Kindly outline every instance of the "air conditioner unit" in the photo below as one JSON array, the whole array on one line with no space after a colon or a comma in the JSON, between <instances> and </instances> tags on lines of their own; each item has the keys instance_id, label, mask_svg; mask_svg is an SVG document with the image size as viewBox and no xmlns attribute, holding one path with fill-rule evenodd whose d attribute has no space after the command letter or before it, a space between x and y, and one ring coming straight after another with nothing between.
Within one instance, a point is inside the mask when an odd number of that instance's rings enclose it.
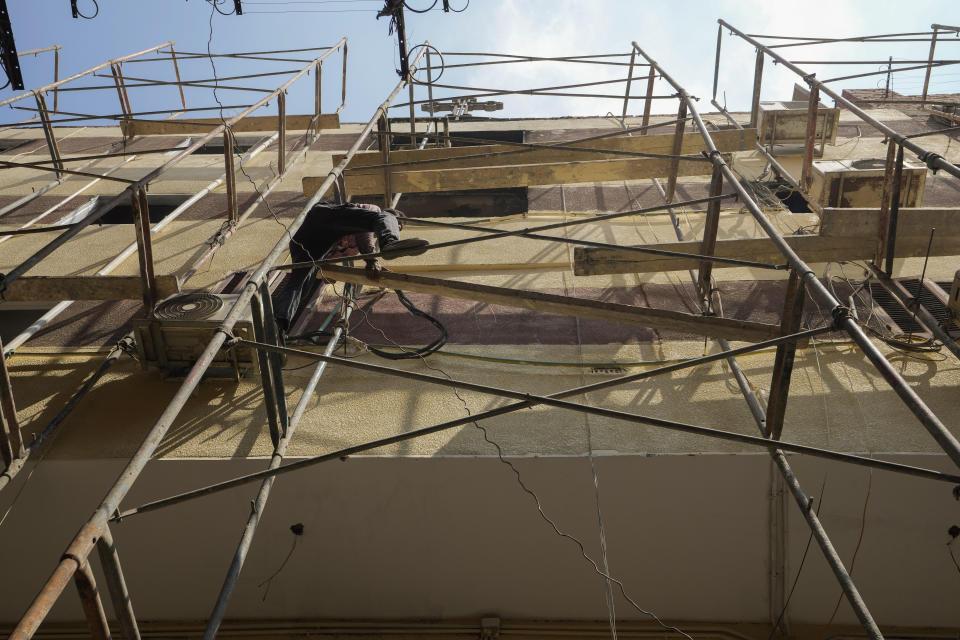
<instances>
[{"instance_id":1,"label":"air conditioner unit","mask_svg":"<svg viewBox=\"0 0 960 640\"><path fill-rule=\"evenodd\" d=\"M203 292L175 294L159 303L149 318L134 320L133 324L136 343L142 367L159 369L166 376L182 376L195 364L234 304L239 299L239 294L214 294ZM258 371L256 354L251 347L235 347L219 351L207 373L207 377L232 377L237 380L246 373ZM252 339L254 335L249 306L239 321L234 325L233 332L235 336Z\"/></svg>"},{"instance_id":2,"label":"air conditioner unit","mask_svg":"<svg viewBox=\"0 0 960 640\"><path fill-rule=\"evenodd\" d=\"M758 141L765 146L786 145L802 145L806 142L808 115L808 101L772 101L759 103L758 126ZM839 123L839 109L820 104L818 108L815 141L818 146L821 142L835 145Z\"/></svg>"},{"instance_id":3,"label":"air conditioner unit","mask_svg":"<svg viewBox=\"0 0 960 640\"><path fill-rule=\"evenodd\" d=\"M824 207L849 208L877 208L881 206L886 162L884 159L863 159L859 160L821 160L812 162L810 195ZM900 207L922 207L927 169L925 165L904 160L900 199Z\"/></svg>"}]
</instances>

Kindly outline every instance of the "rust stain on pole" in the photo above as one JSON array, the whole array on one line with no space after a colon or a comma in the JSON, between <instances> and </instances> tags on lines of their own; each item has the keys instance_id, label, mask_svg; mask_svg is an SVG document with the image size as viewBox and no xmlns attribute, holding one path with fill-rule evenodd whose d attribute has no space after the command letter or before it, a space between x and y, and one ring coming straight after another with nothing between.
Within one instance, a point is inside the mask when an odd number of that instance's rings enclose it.
<instances>
[{"instance_id":1,"label":"rust stain on pole","mask_svg":"<svg viewBox=\"0 0 960 640\"><path fill-rule=\"evenodd\" d=\"M750 128L757 127L759 120L759 105L762 85L762 81L764 58L764 52L758 49L756 57L754 81L751 103L750 122Z\"/></svg>"},{"instance_id":2,"label":"rust stain on pole","mask_svg":"<svg viewBox=\"0 0 960 640\"><path fill-rule=\"evenodd\" d=\"M765 421L766 435L778 441L781 437L797 343L785 343L778 346L775 359ZM788 282L781 325L781 329L785 334L794 333L798 330L801 324L804 300L804 280L798 276L795 270L791 270Z\"/></svg>"},{"instance_id":3,"label":"rust stain on pole","mask_svg":"<svg viewBox=\"0 0 960 640\"><path fill-rule=\"evenodd\" d=\"M643 129L642 135L647 135L649 130L648 127L652 105L653 93L656 76L656 71L655 69L651 64L647 80L646 97L644 107L643 117L641 125Z\"/></svg>"},{"instance_id":4,"label":"rust stain on pole","mask_svg":"<svg viewBox=\"0 0 960 640\"><path fill-rule=\"evenodd\" d=\"M719 222L721 201L718 199L711 201L708 205L700 254L711 255L715 252ZM712 261L705 260L700 263L698 271L698 286L706 309L710 308L712 265ZM723 175L719 168L715 166L711 177L710 192L711 197L720 195L723 187Z\"/></svg>"},{"instance_id":5,"label":"rust stain on pole","mask_svg":"<svg viewBox=\"0 0 960 640\"><path fill-rule=\"evenodd\" d=\"M238 214L238 209L236 187L236 179L234 165L234 136L231 129L228 127L223 130L223 137L226 192L227 202L228 220L236 222Z\"/></svg>"},{"instance_id":6,"label":"rust stain on pole","mask_svg":"<svg viewBox=\"0 0 960 640\"><path fill-rule=\"evenodd\" d=\"M885 258L887 245L889 238L890 203L892 195L897 145L889 140L881 197L879 218L880 222L878 243L874 261L877 264L881 264Z\"/></svg>"},{"instance_id":7,"label":"rust stain on pole","mask_svg":"<svg viewBox=\"0 0 960 640\"><path fill-rule=\"evenodd\" d=\"M39 114L41 119L46 140L53 164L59 178L62 174L64 169L54 131L48 112L45 99L42 93L39 90L35 92L35 97Z\"/></svg>"},{"instance_id":8,"label":"rust stain on pole","mask_svg":"<svg viewBox=\"0 0 960 640\"><path fill-rule=\"evenodd\" d=\"M804 150L804 159L801 174L801 185L804 191L809 191L812 179L811 171L814 153L819 101L819 87L816 85L811 85L808 107L806 136Z\"/></svg>"},{"instance_id":9,"label":"rust stain on pole","mask_svg":"<svg viewBox=\"0 0 960 640\"><path fill-rule=\"evenodd\" d=\"M687 107L686 101L681 98L680 103L675 130L672 152L673 157L671 161L670 174L669 172L665 198L667 203L672 203L674 198L680 160L677 156L681 155L685 127L686 123Z\"/></svg>"},{"instance_id":10,"label":"rust stain on pole","mask_svg":"<svg viewBox=\"0 0 960 640\"><path fill-rule=\"evenodd\" d=\"M89 629L93 640L111 640L111 633L93 573L88 562L84 561L78 568L74 574L74 580L77 587Z\"/></svg>"},{"instance_id":11,"label":"rust stain on pole","mask_svg":"<svg viewBox=\"0 0 960 640\"><path fill-rule=\"evenodd\" d=\"M277 160L278 164L278 173L282 176L285 172L286 121L286 95L284 91L277 95L278 115L278 156ZM234 188L233 200L232 205L231 220L236 220L237 212L236 191Z\"/></svg>"},{"instance_id":12,"label":"rust stain on pole","mask_svg":"<svg viewBox=\"0 0 960 640\"><path fill-rule=\"evenodd\" d=\"M178 62L172 42L169 49L177 81L182 106L186 109L186 104L184 92L181 82L181 77L178 64Z\"/></svg>"},{"instance_id":13,"label":"rust stain on pole","mask_svg":"<svg viewBox=\"0 0 960 640\"><path fill-rule=\"evenodd\" d=\"M157 301L157 291L152 252L152 241L149 214L149 205L145 189L140 186L132 196L132 201L139 262L143 291L143 303L147 313L151 312Z\"/></svg>"},{"instance_id":14,"label":"rust stain on pole","mask_svg":"<svg viewBox=\"0 0 960 640\"><path fill-rule=\"evenodd\" d=\"M931 39L929 53L928 62L926 68L924 81L921 98L921 107L923 107L927 97L928 93L929 84L933 63L935 48L939 29L939 25L933 25L934 32Z\"/></svg>"},{"instance_id":15,"label":"rust stain on pole","mask_svg":"<svg viewBox=\"0 0 960 640\"><path fill-rule=\"evenodd\" d=\"M13 392L6 361L2 355L3 351L2 341L0 341L0 407L2 411L5 428L9 433L10 452L13 458L19 458L24 456L25 449L19 425Z\"/></svg>"}]
</instances>

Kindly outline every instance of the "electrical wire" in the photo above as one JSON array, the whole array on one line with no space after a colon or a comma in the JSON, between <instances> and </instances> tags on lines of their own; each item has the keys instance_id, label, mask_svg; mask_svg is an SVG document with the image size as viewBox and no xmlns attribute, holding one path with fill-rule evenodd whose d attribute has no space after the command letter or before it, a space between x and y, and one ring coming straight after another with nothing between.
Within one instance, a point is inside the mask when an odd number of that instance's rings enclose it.
<instances>
[{"instance_id":1,"label":"electrical wire","mask_svg":"<svg viewBox=\"0 0 960 640\"><path fill-rule=\"evenodd\" d=\"M584 415L587 450L594 493L594 500L597 518L602 565L605 574L610 575L605 524L601 504L598 473L595 461L592 437L592 429L589 415ZM611 640L617 640L616 611L616 604L611 580L608 578L604 580L604 595L608 612ZM578 352L578 359L583 360L583 344L580 318L575 316L575 322ZM580 382L582 386L586 381L581 374ZM574 284L574 293L576 292Z\"/></svg>"},{"instance_id":2,"label":"electrical wire","mask_svg":"<svg viewBox=\"0 0 960 640\"><path fill-rule=\"evenodd\" d=\"M219 113L221 121L225 127L230 128L226 121L223 111L224 107L218 97L217 92L219 80L211 47L213 35L213 22L214 10L222 14L216 6L217 1L223 3L227 0L207 0L212 7L208 22L209 31L207 43L207 54L211 65L214 81L212 93L214 99L220 107ZM274 221L282 227L286 235L290 238L290 242L296 242L303 250L311 261L315 261L307 247L295 239L289 230L289 226L280 219L252 177L247 172L242 161L238 163L239 170L248 180L257 194L258 200L264 204ZM240 153L234 137L233 141L235 153Z\"/></svg>"},{"instance_id":3,"label":"electrical wire","mask_svg":"<svg viewBox=\"0 0 960 640\"><path fill-rule=\"evenodd\" d=\"M410 301L402 291L396 289L395 293L403 306L407 308L410 313L417 317L423 318L432 324L439 330L440 334L434 341L423 347L410 350L405 350L400 353L392 353L380 350L369 344L366 346L370 352L382 358L393 360L420 358L430 355L437 351L447 342L448 334L445 327L433 317L419 309Z\"/></svg>"},{"instance_id":4,"label":"electrical wire","mask_svg":"<svg viewBox=\"0 0 960 640\"><path fill-rule=\"evenodd\" d=\"M218 6L227 2L227 0L204 0L207 2L215 9L217 13L225 16L234 15L235 13L235 8L228 12L221 11Z\"/></svg>"},{"instance_id":5,"label":"electrical wire","mask_svg":"<svg viewBox=\"0 0 960 640\"><path fill-rule=\"evenodd\" d=\"M780 626L799 581L813 538L813 530L811 529L798 569L789 593L778 617L772 628L767 640L772 640ZM823 501L823 497L826 483L825 477L821 486L816 513L819 516Z\"/></svg>"},{"instance_id":6,"label":"electrical wire","mask_svg":"<svg viewBox=\"0 0 960 640\"><path fill-rule=\"evenodd\" d=\"M416 58L415 52L420 48L425 48L432 49L440 57L440 67L435 67L431 66L429 69L431 75L439 69L438 76L430 78L428 83L424 83L417 81L420 84L424 84L427 86L431 86L431 84L439 81L445 70L445 61L442 52L434 46L425 43L417 45L410 49L407 56L409 65L409 61ZM428 71L426 67L418 67L416 72Z\"/></svg>"},{"instance_id":7,"label":"electrical wire","mask_svg":"<svg viewBox=\"0 0 960 640\"><path fill-rule=\"evenodd\" d=\"M89 20L91 20L97 17L100 9L97 0L91 0L94 6L95 11L94 11L93 15L88 16L80 12L78 8L76 10L79 17ZM76 5L73 6L76 8Z\"/></svg>"},{"instance_id":8,"label":"electrical wire","mask_svg":"<svg viewBox=\"0 0 960 640\"><path fill-rule=\"evenodd\" d=\"M294 536L292 544L288 553L277 570L266 579L257 585L257 589L266 586L261 601L265 602L269 593L272 582L281 572L285 567L295 551L299 539L303 534L304 529L302 524L298 523L289 527Z\"/></svg>"},{"instance_id":9,"label":"electrical wire","mask_svg":"<svg viewBox=\"0 0 960 640\"><path fill-rule=\"evenodd\" d=\"M958 562L957 558L953 550L953 543L957 540L955 535L947 544L948 552L953 563L957 570L958 574L960 574L960 562Z\"/></svg>"},{"instance_id":10,"label":"electrical wire","mask_svg":"<svg viewBox=\"0 0 960 640\"><path fill-rule=\"evenodd\" d=\"M456 9L449 5L448 1L445 6L445 11L448 7L449 11L457 13L461 13L465 11L469 6L471 0L466 0L464 6L460 9Z\"/></svg>"},{"instance_id":11,"label":"electrical wire","mask_svg":"<svg viewBox=\"0 0 960 640\"><path fill-rule=\"evenodd\" d=\"M643 608L628 594L622 582L601 569L595 560L588 555L582 542L574 536L561 530L557 525L545 512L538 496L523 480L517 467L503 456L503 450L498 443L491 438L485 427L475 420L472 424L481 432L484 440L496 449L499 461L510 468L522 490L533 499L541 519L549 525L558 536L566 538L576 544L582 557L592 566L595 573L616 585L621 595L638 612L652 619L664 630L679 634L688 640L694 640L691 636L675 626L666 624L654 613ZM381 335L388 341L393 342L382 329L371 322L367 310L360 308L355 309L362 317L362 322ZM445 370L432 365L425 357L419 358L425 367L440 374L449 380L454 380ZM467 415L471 415L470 407L455 386L452 392L463 405ZM402 345L392 343L397 349L406 350ZM345 296L346 288L339 296Z\"/></svg>"},{"instance_id":12,"label":"electrical wire","mask_svg":"<svg viewBox=\"0 0 960 640\"><path fill-rule=\"evenodd\" d=\"M511 365L518 366L529 366L589 368L635 368L653 366L659 366L689 361L696 358L682 358L636 361L556 361L521 359L451 351L444 349L435 352L435 355ZM770 354L776 352L776 348L758 350L738 355L738 359ZM841 345L848 345L857 344L852 340L818 341L818 346ZM379 348L390 348L395 345L383 344L367 345ZM798 352L812 347L797 347ZM308 338L309 334L295 338ZM402 345L403 349L409 348Z\"/></svg>"},{"instance_id":13,"label":"electrical wire","mask_svg":"<svg viewBox=\"0 0 960 640\"><path fill-rule=\"evenodd\" d=\"M872 468L869 471L866 495L862 511L860 531L856 545L852 556L848 573L851 578L853 577L856 559L862 543L864 535L866 523L867 510L870 500L872 484ZM842 590L838 595L836 603L832 613L825 626L830 626L833 622L838 611L844 594Z\"/></svg>"},{"instance_id":14,"label":"electrical wire","mask_svg":"<svg viewBox=\"0 0 960 640\"><path fill-rule=\"evenodd\" d=\"M539 515L552 529L559 536L570 540L578 547L580 554L592 567L596 574L616 585L623 598L638 612L650 618L666 631L674 632L689 640L694 640L691 636L677 627L664 623L655 613L644 609L632 598L628 595L622 582L601 569L597 562L587 554L584 544L576 537L561 530L556 523L544 512L542 504L536 493L525 484L519 471L515 465L503 456L503 451L499 444L489 437L488 431L478 421L472 421L473 426L480 431L485 441L495 448L499 461L510 468L522 490L530 496L536 504ZM357 307L356 311L362 316L362 322L392 342L383 330L372 323L366 310ZM442 375L449 380L454 379L442 369L433 365L425 358L421 357L420 360L425 367ZM469 406L457 389L453 387L453 392L463 405L467 415L472 415ZM393 343L396 348L403 350L403 346ZM345 296L345 291L338 295Z\"/></svg>"},{"instance_id":15,"label":"electrical wire","mask_svg":"<svg viewBox=\"0 0 960 640\"><path fill-rule=\"evenodd\" d=\"M402 5L407 9L415 13L421 14L426 13L434 8L437 4L437 0L433 0L429 7L425 9L416 9L412 7L408 4L408 0L403 0ZM387 1L389 5L389 0L387 0Z\"/></svg>"}]
</instances>

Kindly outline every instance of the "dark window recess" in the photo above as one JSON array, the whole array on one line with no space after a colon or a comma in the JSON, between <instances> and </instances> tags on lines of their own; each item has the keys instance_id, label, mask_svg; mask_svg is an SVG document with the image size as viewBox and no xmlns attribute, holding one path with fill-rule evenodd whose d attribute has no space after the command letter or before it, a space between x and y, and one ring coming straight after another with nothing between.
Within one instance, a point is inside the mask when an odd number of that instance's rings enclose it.
<instances>
[{"instance_id":1,"label":"dark window recess","mask_svg":"<svg viewBox=\"0 0 960 640\"><path fill-rule=\"evenodd\" d=\"M48 311L48 309L14 309L12 310L0 310L0 337L5 345L25 330Z\"/></svg>"},{"instance_id":2,"label":"dark window recess","mask_svg":"<svg viewBox=\"0 0 960 640\"><path fill-rule=\"evenodd\" d=\"M790 184L780 181L766 183L765 185L784 206L793 213L807 213L811 212L807 202L798 191L794 189Z\"/></svg>"},{"instance_id":3,"label":"dark window recess","mask_svg":"<svg viewBox=\"0 0 960 640\"><path fill-rule=\"evenodd\" d=\"M915 334L926 335L930 333L919 319L914 320L914 314L912 310L908 309L884 289L880 282L870 282L870 290L874 300L883 312L880 316L881 322L890 331ZM943 326L950 326L951 315L949 310L939 299L924 286L921 291L919 279L915 278L905 278L898 280L912 296L916 297L920 293L919 297L921 305ZM948 292L952 282L936 282L943 289ZM959 332L955 330L948 330L952 335Z\"/></svg>"},{"instance_id":4,"label":"dark window recess","mask_svg":"<svg viewBox=\"0 0 960 640\"><path fill-rule=\"evenodd\" d=\"M24 148L34 143L39 142L38 140L24 139L0 139L0 153L6 152L14 150L22 151L21 147Z\"/></svg>"},{"instance_id":5,"label":"dark window recess","mask_svg":"<svg viewBox=\"0 0 960 640\"><path fill-rule=\"evenodd\" d=\"M194 154L224 155L224 143L222 137L214 139L203 145L194 152ZM234 154L243 154L255 146L260 140L244 140L235 138L234 143Z\"/></svg>"},{"instance_id":6,"label":"dark window recess","mask_svg":"<svg viewBox=\"0 0 960 640\"><path fill-rule=\"evenodd\" d=\"M486 130L464 131L450 131L451 146L455 147L474 146L509 142L520 143L524 142L524 130ZM394 133L392 137L391 150L410 149L410 135ZM427 142L429 147L433 139ZM422 139L418 135L418 141Z\"/></svg>"},{"instance_id":7,"label":"dark window recess","mask_svg":"<svg viewBox=\"0 0 960 640\"><path fill-rule=\"evenodd\" d=\"M152 224L160 221L188 199L188 196L176 196L158 195L156 196L148 196L149 218ZM134 224L134 210L131 203L126 202L116 205L98 220L96 224Z\"/></svg>"},{"instance_id":8,"label":"dark window recess","mask_svg":"<svg viewBox=\"0 0 960 640\"><path fill-rule=\"evenodd\" d=\"M403 194L398 204L398 208L411 217L467 217L484 218L525 213L528 209L528 196L526 187L518 188L471 190ZM374 196L362 196L354 199L355 202L364 202L382 206L383 202L382 197Z\"/></svg>"}]
</instances>

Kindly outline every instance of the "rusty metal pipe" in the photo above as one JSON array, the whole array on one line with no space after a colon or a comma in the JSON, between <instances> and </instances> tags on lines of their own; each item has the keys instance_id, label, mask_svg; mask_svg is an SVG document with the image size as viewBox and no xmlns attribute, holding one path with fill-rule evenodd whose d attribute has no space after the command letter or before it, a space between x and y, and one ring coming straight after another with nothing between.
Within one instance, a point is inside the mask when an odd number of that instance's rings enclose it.
<instances>
[{"instance_id":1,"label":"rusty metal pipe","mask_svg":"<svg viewBox=\"0 0 960 640\"><path fill-rule=\"evenodd\" d=\"M168 46L173 45L173 41L169 41L160 45L121 57L113 59L63 79L54 82L24 93L16 95L0 101L0 106L2 106L25 99L38 92L43 93L53 89L58 89L62 86L72 81L108 67L116 63L147 54Z\"/></svg>"},{"instance_id":2,"label":"rusty metal pipe","mask_svg":"<svg viewBox=\"0 0 960 640\"><path fill-rule=\"evenodd\" d=\"M271 476L263 480L253 505L241 538L213 609L207 623L204 634L204 640L213 640L226 614L229 601L235 588L262 514L268 501L275 477ZM294 410L286 433L275 447L268 469L276 469L281 466L288 446L327 365L326 361L321 361L316 366ZM335 329L324 350L324 355L330 356L336 347L355 305L355 287L348 285L352 290L344 309L342 320Z\"/></svg>"},{"instance_id":3,"label":"rusty metal pipe","mask_svg":"<svg viewBox=\"0 0 960 640\"><path fill-rule=\"evenodd\" d=\"M125 202L137 188L144 187L151 181L207 143L215 136L221 134L226 129L265 104L276 95L284 91L297 80L304 75L324 58L332 53L336 49L331 49L305 67L277 89L239 114L212 129L207 133L194 141L182 151L159 167L151 171L145 176L132 184L123 192L103 203L98 211L90 215L46 245L21 264L6 274L6 278L0 282L0 293L16 280L50 254L78 234L85 228L105 215L113 206ZM337 46L344 43L344 38Z\"/></svg>"},{"instance_id":4,"label":"rusty metal pipe","mask_svg":"<svg viewBox=\"0 0 960 640\"><path fill-rule=\"evenodd\" d=\"M942 170L960 179L960 168L937 154L931 153L871 116L858 106L779 54L720 18L719 23L754 46L762 50L784 66L805 80L811 88L818 87L823 94L827 95L862 120L869 124L889 138L900 144L913 153L932 170Z\"/></svg>"},{"instance_id":5,"label":"rusty metal pipe","mask_svg":"<svg viewBox=\"0 0 960 640\"><path fill-rule=\"evenodd\" d=\"M77 587L92 640L111 640L111 634L109 626L93 573L89 564L85 561L80 564L74 575L74 580Z\"/></svg>"},{"instance_id":6,"label":"rusty metal pipe","mask_svg":"<svg viewBox=\"0 0 960 640\"><path fill-rule=\"evenodd\" d=\"M786 242L727 164L716 147L692 100L683 88L677 83L634 42L636 48L678 92L688 104L689 112L702 136L712 162L720 168L729 184L738 192L744 205L791 266L804 279L808 292L832 313L838 326L846 331L905 404L950 458L960 467L960 442L892 366L855 320L849 316L847 310L817 277L813 271Z\"/></svg>"},{"instance_id":7,"label":"rusty metal pipe","mask_svg":"<svg viewBox=\"0 0 960 640\"><path fill-rule=\"evenodd\" d=\"M109 527L105 525L102 530L101 537L97 545L98 553L116 614L120 623L122 634L125 640L140 640L140 634L132 606L132 601L123 575L115 542Z\"/></svg>"},{"instance_id":8,"label":"rusty metal pipe","mask_svg":"<svg viewBox=\"0 0 960 640\"><path fill-rule=\"evenodd\" d=\"M237 344L264 350L320 360L377 373L520 400L515 403L432 426L413 430L281 466L276 469L257 472L141 505L118 514L113 518L118 521L129 517L285 473L438 432L539 404L692 434L740 443L772 450L781 449L785 451L911 475L956 484L960 476L811 446L770 440L766 438L597 407L566 401L560 398L584 393L606 386L621 384L630 376L569 390L548 396L542 396L370 364L352 360L245 340L239 340ZM834 329L829 327L797 333L786 338L792 340ZM731 349L709 356L712 360L725 359L737 354L739 350Z\"/></svg>"},{"instance_id":9,"label":"rusty metal pipe","mask_svg":"<svg viewBox=\"0 0 960 640\"><path fill-rule=\"evenodd\" d=\"M67 552L17 625L11 636L11 640L26 640L31 637L54 604L79 564L75 558L86 559L99 538L108 518L114 513L155 451L221 348L234 325L242 315L259 282L276 262L286 248L286 240L282 238L263 262L229 312L220 328L200 356L181 386L94 513L74 539ZM343 161L331 170L320 191L306 205L290 227L291 235L303 223L308 212L335 180L369 134L374 124L403 86L402 81L381 106L348 152ZM145 184L216 135L222 132L225 126L220 125L198 140L161 167L151 172L140 183ZM281 91L320 61L317 59L274 93ZM228 121L228 126L262 105L258 102L254 107ZM329 55L333 48L323 55Z\"/></svg>"}]
</instances>

